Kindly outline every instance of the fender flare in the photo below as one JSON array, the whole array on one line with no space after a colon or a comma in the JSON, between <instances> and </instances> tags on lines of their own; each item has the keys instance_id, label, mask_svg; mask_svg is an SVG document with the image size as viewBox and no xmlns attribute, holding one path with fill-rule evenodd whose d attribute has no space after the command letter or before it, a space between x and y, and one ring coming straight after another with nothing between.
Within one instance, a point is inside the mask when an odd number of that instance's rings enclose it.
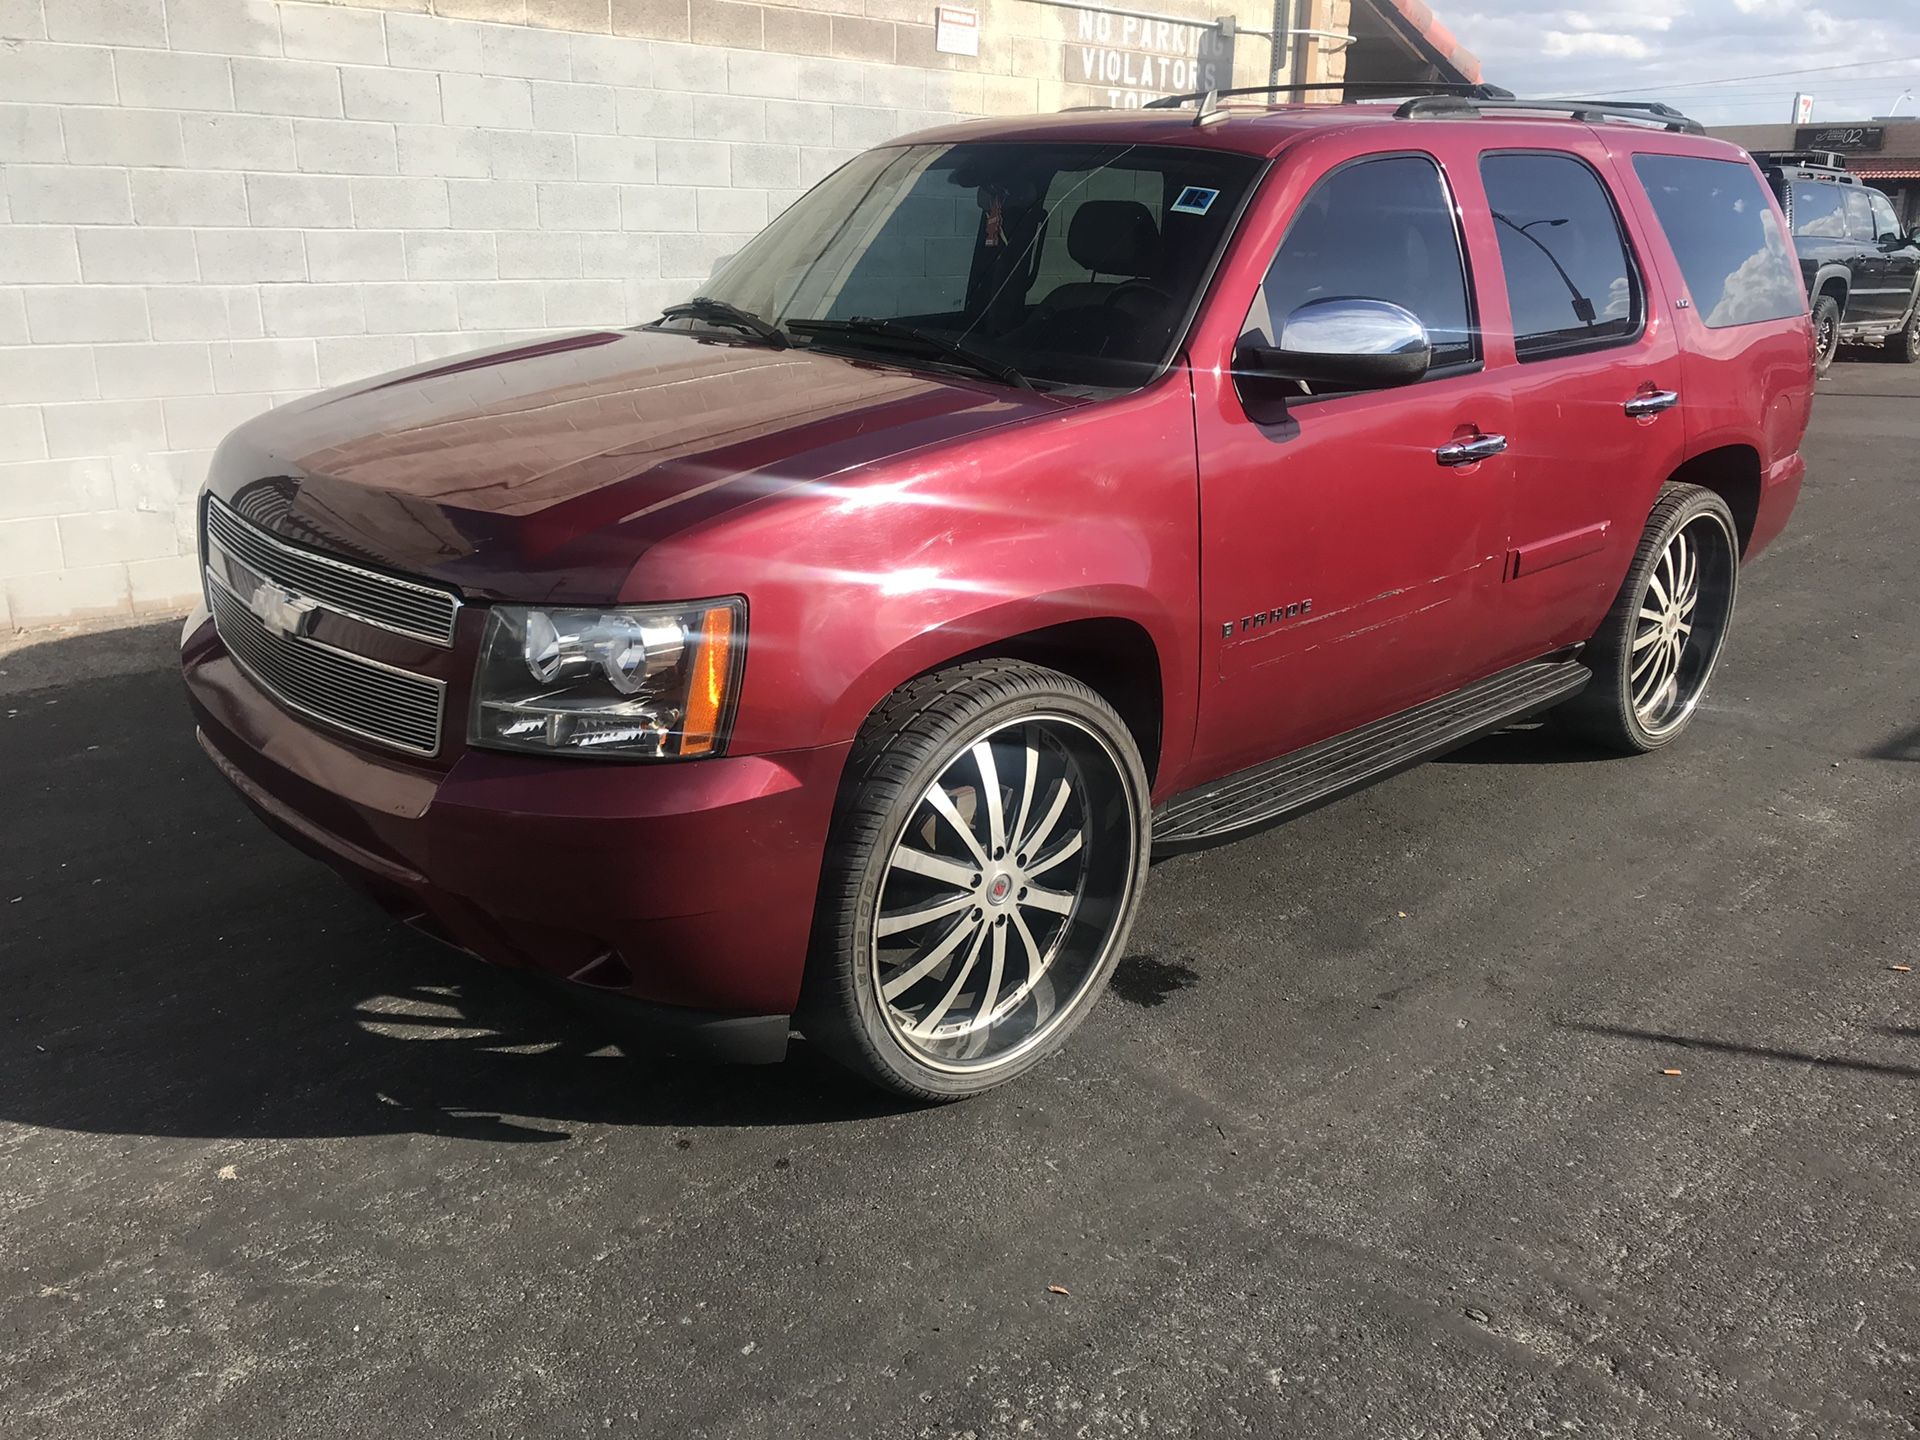
<instances>
[{"instance_id":1,"label":"fender flare","mask_svg":"<svg viewBox=\"0 0 1920 1440\"><path fill-rule=\"evenodd\" d=\"M1191 702L1192 677L1183 672L1179 627L1158 597L1126 585L1098 585L1028 596L959 613L910 636L872 661L845 689L827 721L827 734L855 735L888 695L910 680L1039 631L1083 621L1115 621L1137 626L1150 640L1159 671L1163 763L1171 747L1183 757L1190 731L1174 718Z\"/></svg>"},{"instance_id":2,"label":"fender flare","mask_svg":"<svg viewBox=\"0 0 1920 1440\"><path fill-rule=\"evenodd\" d=\"M1838 281L1840 288L1839 304L1842 322L1846 319L1847 304L1851 293L1851 271L1845 266L1830 264L1818 269L1809 292L1809 310L1832 281Z\"/></svg>"}]
</instances>

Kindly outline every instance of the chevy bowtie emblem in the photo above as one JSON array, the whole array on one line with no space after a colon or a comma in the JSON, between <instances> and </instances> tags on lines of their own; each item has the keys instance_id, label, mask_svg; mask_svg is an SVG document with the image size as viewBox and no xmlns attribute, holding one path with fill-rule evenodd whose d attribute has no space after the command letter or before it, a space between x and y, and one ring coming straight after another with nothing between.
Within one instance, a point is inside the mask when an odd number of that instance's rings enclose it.
<instances>
[{"instance_id":1,"label":"chevy bowtie emblem","mask_svg":"<svg viewBox=\"0 0 1920 1440\"><path fill-rule=\"evenodd\" d=\"M305 635L310 627L312 615L318 607L318 601L297 594L271 581L263 581L256 587L247 601L250 610L269 631L283 638Z\"/></svg>"}]
</instances>

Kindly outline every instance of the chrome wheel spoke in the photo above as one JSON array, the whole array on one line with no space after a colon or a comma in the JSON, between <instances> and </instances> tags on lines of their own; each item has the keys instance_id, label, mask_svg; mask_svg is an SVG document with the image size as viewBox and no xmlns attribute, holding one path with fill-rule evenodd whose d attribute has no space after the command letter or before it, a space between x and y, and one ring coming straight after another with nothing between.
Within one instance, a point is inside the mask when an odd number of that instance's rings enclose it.
<instances>
[{"instance_id":1,"label":"chrome wheel spoke","mask_svg":"<svg viewBox=\"0 0 1920 1440\"><path fill-rule=\"evenodd\" d=\"M940 783L936 782L926 793L924 800L939 815L944 818L965 843L969 851L983 870L988 864L988 858L971 826L957 809L952 798Z\"/></svg>"},{"instance_id":2,"label":"chrome wheel spoke","mask_svg":"<svg viewBox=\"0 0 1920 1440\"><path fill-rule=\"evenodd\" d=\"M1025 833L1037 782L1040 759L1039 751L1029 739L1022 747L1022 776L1018 803L1016 809L1014 822L1010 831L1015 846L1020 846Z\"/></svg>"},{"instance_id":3,"label":"chrome wheel spoke","mask_svg":"<svg viewBox=\"0 0 1920 1440\"><path fill-rule=\"evenodd\" d=\"M970 920L955 924L942 940L926 953L882 985L882 998L891 1001L937 969L969 935L977 935L984 927L981 921Z\"/></svg>"},{"instance_id":4,"label":"chrome wheel spoke","mask_svg":"<svg viewBox=\"0 0 1920 1440\"><path fill-rule=\"evenodd\" d=\"M1081 851L1084 841L1084 831L1076 831L1067 841L1045 856L1026 866L1026 874L1030 877L1036 877L1052 870Z\"/></svg>"},{"instance_id":5,"label":"chrome wheel spoke","mask_svg":"<svg viewBox=\"0 0 1920 1440\"><path fill-rule=\"evenodd\" d=\"M1663 647L1655 647L1647 652L1634 666L1630 674L1630 679L1637 683L1648 669L1658 661Z\"/></svg>"},{"instance_id":6,"label":"chrome wheel spoke","mask_svg":"<svg viewBox=\"0 0 1920 1440\"><path fill-rule=\"evenodd\" d=\"M964 890L969 889L977 883L981 872L976 867L903 844L895 850L890 863L890 869L914 874Z\"/></svg>"},{"instance_id":7,"label":"chrome wheel spoke","mask_svg":"<svg viewBox=\"0 0 1920 1440\"><path fill-rule=\"evenodd\" d=\"M988 979L977 1010L978 1015L990 1023L999 998L1006 957L1006 927L996 925L992 930Z\"/></svg>"},{"instance_id":8,"label":"chrome wheel spoke","mask_svg":"<svg viewBox=\"0 0 1920 1440\"><path fill-rule=\"evenodd\" d=\"M973 746L971 752L979 772L986 811L988 828L987 847L995 859L1006 853L1008 843L1002 808L1002 797L997 768L990 741L983 739Z\"/></svg>"},{"instance_id":9,"label":"chrome wheel spoke","mask_svg":"<svg viewBox=\"0 0 1920 1440\"><path fill-rule=\"evenodd\" d=\"M1036 886L1029 886L1019 902L1022 906L1064 916L1070 914L1075 897L1071 894L1056 891Z\"/></svg>"},{"instance_id":10,"label":"chrome wheel spoke","mask_svg":"<svg viewBox=\"0 0 1920 1440\"><path fill-rule=\"evenodd\" d=\"M1635 638L1631 646L1631 650L1636 652L1641 650L1660 637L1662 632L1660 626L1656 624Z\"/></svg>"},{"instance_id":11,"label":"chrome wheel spoke","mask_svg":"<svg viewBox=\"0 0 1920 1440\"><path fill-rule=\"evenodd\" d=\"M975 897L970 893L964 893L909 911L880 914L875 933L880 937L886 937L927 924L975 904Z\"/></svg>"},{"instance_id":12,"label":"chrome wheel spoke","mask_svg":"<svg viewBox=\"0 0 1920 1440\"><path fill-rule=\"evenodd\" d=\"M974 927L972 943L951 984L936 1006L916 1028L922 1034L934 1032L951 1009L973 971L988 929L994 929L997 938L1000 927L980 926ZM1003 941L997 940L997 948L1003 948Z\"/></svg>"},{"instance_id":13,"label":"chrome wheel spoke","mask_svg":"<svg viewBox=\"0 0 1920 1440\"><path fill-rule=\"evenodd\" d=\"M1057 782L1047 810L1030 834L1020 841L1020 851L1031 854L1043 847L1063 813L1071 795L1071 788L1065 779Z\"/></svg>"}]
</instances>

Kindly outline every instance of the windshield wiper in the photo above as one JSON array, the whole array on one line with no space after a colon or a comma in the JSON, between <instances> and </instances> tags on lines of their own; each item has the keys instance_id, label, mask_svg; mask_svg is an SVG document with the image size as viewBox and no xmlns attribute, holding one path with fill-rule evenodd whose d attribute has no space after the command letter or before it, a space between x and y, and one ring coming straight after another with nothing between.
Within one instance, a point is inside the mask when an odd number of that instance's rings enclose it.
<instances>
[{"instance_id":1,"label":"windshield wiper","mask_svg":"<svg viewBox=\"0 0 1920 1440\"><path fill-rule=\"evenodd\" d=\"M797 335L868 336L906 342L960 363L992 379L1028 390L1036 389L1031 381L1012 365L987 357L941 334L899 321L860 316L847 319L791 320L788 327Z\"/></svg>"},{"instance_id":2,"label":"windshield wiper","mask_svg":"<svg viewBox=\"0 0 1920 1440\"><path fill-rule=\"evenodd\" d=\"M697 296L687 301L666 307L661 312L661 319L692 318L746 332L774 348L789 348L791 341L786 333L758 316L728 302L709 296Z\"/></svg>"}]
</instances>

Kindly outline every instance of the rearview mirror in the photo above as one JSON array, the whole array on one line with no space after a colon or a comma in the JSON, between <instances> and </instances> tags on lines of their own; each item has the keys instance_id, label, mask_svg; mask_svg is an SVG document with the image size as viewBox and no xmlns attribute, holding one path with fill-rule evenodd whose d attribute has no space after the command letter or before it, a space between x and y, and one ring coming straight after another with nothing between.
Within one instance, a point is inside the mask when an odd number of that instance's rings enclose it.
<instances>
[{"instance_id":1,"label":"rearview mirror","mask_svg":"<svg viewBox=\"0 0 1920 1440\"><path fill-rule=\"evenodd\" d=\"M1426 375L1435 352L1425 326L1413 312L1383 300L1338 297L1331 300L1311 300L1286 318L1277 347L1241 343L1232 362L1241 396L1271 403L1272 380L1302 384L1314 390L1377 390L1412 383Z\"/></svg>"}]
</instances>

